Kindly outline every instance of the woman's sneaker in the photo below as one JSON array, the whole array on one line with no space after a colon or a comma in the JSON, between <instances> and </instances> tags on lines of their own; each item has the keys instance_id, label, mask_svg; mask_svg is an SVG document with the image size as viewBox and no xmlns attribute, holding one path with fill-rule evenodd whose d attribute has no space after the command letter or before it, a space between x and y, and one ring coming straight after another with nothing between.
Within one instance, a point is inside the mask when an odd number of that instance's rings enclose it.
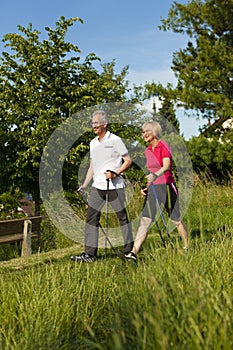
<instances>
[{"instance_id":1,"label":"woman's sneaker","mask_svg":"<svg viewBox=\"0 0 233 350\"><path fill-rule=\"evenodd\" d=\"M127 254L125 254L125 256L127 260L131 260L135 262L137 261L137 258L135 254L131 251Z\"/></svg>"},{"instance_id":2,"label":"woman's sneaker","mask_svg":"<svg viewBox=\"0 0 233 350\"><path fill-rule=\"evenodd\" d=\"M136 262L137 260L137 258L135 254L131 251L128 253L124 253L121 251L117 251L117 256L121 259L125 260L132 261Z\"/></svg>"},{"instance_id":3,"label":"woman's sneaker","mask_svg":"<svg viewBox=\"0 0 233 350\"><path fill-rule=\"evenodd\" d=\"M84 251L82 254L77 256L75 255L70 257L71 260L78 262L86 262L91 263L95 261L95 257L85 253Z\"/></svg>"}]
</instances>

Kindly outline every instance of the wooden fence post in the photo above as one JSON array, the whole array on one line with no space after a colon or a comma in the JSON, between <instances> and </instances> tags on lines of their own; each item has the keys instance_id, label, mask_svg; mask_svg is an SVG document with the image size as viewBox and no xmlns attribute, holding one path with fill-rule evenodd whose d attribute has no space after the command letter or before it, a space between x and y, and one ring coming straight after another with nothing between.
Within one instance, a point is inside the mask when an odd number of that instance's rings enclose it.
<instances>
[{"instance_id":1,"label":"wooden fence post","mask_svg":"<svg viewBox=\"0 0 233 350\"><path fill-rule=\"evenodd\" d=\"M25 220L24 223L23 238L22 247L21 256L24 257L31 255L32 252L31 247L31 238L32 222L29 220Z\"/></svg>"}]
</instances>

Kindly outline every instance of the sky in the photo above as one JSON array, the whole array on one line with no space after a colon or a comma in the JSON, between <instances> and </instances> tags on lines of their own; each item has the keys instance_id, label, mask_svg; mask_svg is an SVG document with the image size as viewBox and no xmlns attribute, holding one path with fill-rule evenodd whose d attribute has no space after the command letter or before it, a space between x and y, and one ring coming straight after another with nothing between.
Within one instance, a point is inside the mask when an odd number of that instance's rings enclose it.
<instances>
[{"instance_id":1,"label":"sky","mask_svg":"<svg viewBox=\"0 0 233 350\"><path fill-rule=\"evenodd\" d=\"M79 47L83 58L92 52L101 58L102 63L110 62L114 59L116 63L116 72L120 72L125 66L129 66L127 78L131 86L153 81L165 85L170 82L175 86L176 80L171 69L173 53L181 48L186 47L187 39L184 35L161 31L157 28L161 23L161 17L166 18L173 1L169 0L158 1L154 0L88 0L13 0L9 1L1 0L0 21L0 35L1 41L5 33L17 33L17 24L25 27L31 22L34 29L40 31L42 36L46 36L45 27L55 28L56 21L62 16L66 18L77 17L81 18L85 23L76 22L68 31L66 39ZM197 121L195 117L189 118L185 116L181 109L176 112L180 123L180 128L186 139L199 134L198 128L202 125L202 121ZM0 52L4 51L4 44L0 41ZM179 0L180 3L186 3L186 0Z\"/></svg>"}]
</instances>

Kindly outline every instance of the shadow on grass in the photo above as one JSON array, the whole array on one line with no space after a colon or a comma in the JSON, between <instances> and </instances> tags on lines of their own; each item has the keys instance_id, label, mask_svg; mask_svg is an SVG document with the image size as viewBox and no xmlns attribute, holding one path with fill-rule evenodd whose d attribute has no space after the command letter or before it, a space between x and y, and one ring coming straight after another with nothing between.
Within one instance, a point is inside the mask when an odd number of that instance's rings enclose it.
<instances>
[{"instance_id":1,"label":"shadow on grass","mask_svg":"<svg viewBox=\"0 0 233 350\"><path fill-rule=\"evenodd\" d=\"M230 231L228 229L225 225L221 225L214 229L204 229L202 230L198 228L199 229L192 229L189 234L191 239L200 239L203 241L207 242L212 240L218 237L230 237L231 235Z\"/></svg>"}]
</instances>

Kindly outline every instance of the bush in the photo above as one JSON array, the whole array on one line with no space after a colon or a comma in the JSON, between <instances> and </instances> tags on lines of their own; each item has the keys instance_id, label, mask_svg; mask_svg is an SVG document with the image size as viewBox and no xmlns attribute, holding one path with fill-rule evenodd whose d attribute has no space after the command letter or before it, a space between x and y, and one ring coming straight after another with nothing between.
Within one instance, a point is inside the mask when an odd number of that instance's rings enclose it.
<instances>
[{"instance_id":1,"label":"bush","mask_svg":"<svg viewBox=\"0 0 233 350\"><path fill-rule=\"evenodd\" d=\"M218 136L212 136L211 138L207 138L203 136L194 137L187 142L187 146L192 162L194 171L197 173L204 173L211 177L220 184L229 183L231 180L233 165L233 149L232 145L233 139L233 130L225 135L221 138Z\"/></svg>"}]
</instances>

